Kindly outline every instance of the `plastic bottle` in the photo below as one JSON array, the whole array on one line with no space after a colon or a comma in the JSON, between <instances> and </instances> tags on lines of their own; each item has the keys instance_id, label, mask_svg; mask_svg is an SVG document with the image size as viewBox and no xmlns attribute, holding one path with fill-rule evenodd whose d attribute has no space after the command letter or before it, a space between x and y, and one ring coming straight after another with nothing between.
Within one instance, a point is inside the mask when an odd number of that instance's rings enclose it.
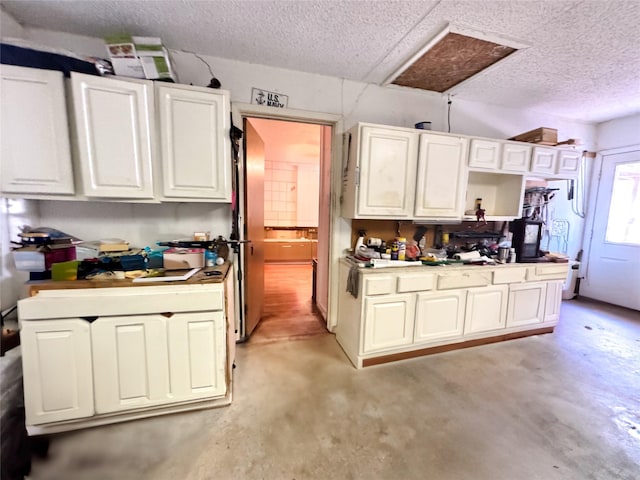
<instances>
[{"instance_id":1,"label":"plastic bottle","mask_svg":"<svg viewBox=\"0 0 640 480\"><path fill-rule=\"evenodd\" d=\"M397 240L394 240L391 247L391 260L398 260L399 252L399 244Z\"/></svg>"},{"instance_id":2,"label":"plastic bottle","mask_svg":"<svg viewBox=\"0 0 640 480\"><path fill-rule=\"evenodd\" d=\"M405 260L406 258L406 238L404 237L398 237L396 240L398 244L398 260Z\"/></svg>"},{"instance_id":3,"label":"plastic bottle","mask_svg":"<svg viewBox=\"0 0 640 480\"><path fill-rule=\"evenodd\" d=\"M205 266L208 267L213 267L216 263L217 256L216 252L212 250L206 249L205 252Z\"/></svg>"}]
</instances>

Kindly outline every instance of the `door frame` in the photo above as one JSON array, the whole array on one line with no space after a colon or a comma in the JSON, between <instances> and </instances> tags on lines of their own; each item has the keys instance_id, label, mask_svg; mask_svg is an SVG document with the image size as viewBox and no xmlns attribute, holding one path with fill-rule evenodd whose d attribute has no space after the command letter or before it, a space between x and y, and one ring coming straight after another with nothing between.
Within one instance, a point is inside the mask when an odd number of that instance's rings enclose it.
<instances>
[{"instance_id":1,"label":"door frame","mask_svg":"<svg viewBox=\"0 0 640 480\"><path fill-rule=\"evenodd\" d=\"M629 153L640 149L640 144L633 144L627 146L608 149L599 151L593 165L589 187L589 192L587 206L587 217L585 223L587 227L584 231L582 244L585 255L580 270L580 278L588 281L591 257L592 244L595 226L596 214L596 207L601 199L601 181L602 173L606 157L619 154Z\"/></svg>"},{"instance_id":2,"label":"door frame","mask_svg":"<svg viewBox=\"0 0 640 480\"><path fill-rule=\"evenodd\" d=\"M338 275L338 262L342 255L343 245L349 245L351 233L351 224L340 216L340 205L342 153L343 119L342 115L284 108L276 108L261 105L231 102L232 121L242 123L244 118L248 117L326 125L332 127L331 158L331 173L329 221L329 252L328 279L329 284L328 299L328 309L326 317L326 324L329 331L334 332L337 323ZM239 187L238 197L240 201L237 207L239 217L238 222L238 229L242 240L244 240L244 196L245 180L241 162L239 162ZM236 294L236 305L239 311L244 311L244 300ZM241 144L239 158L244 158L244 151ZM242 248L240 254L240 263L244 262ZM243 324L240 330L244 330Z\"/></svg>"}]
</instances>

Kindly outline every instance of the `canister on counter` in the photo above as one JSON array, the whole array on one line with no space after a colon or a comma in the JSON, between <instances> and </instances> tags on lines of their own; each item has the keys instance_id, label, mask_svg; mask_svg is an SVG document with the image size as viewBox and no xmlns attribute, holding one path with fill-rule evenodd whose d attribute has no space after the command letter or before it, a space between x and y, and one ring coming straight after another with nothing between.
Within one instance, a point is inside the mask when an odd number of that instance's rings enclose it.
<instances>
[{"instance_id":1,"label":"canister on counter","mask_svg":"<svg viewBox=\"0 0 640 480\"><path fill-rule=\"evenodd\" d=\"M399 241L395 240L392 242L390 256L391 254L391 260L398 260L399 252Z\"/></svg>"},{"instance_id":2,"label":"canister on counter","mask_svg":"<svg viewBox=\"0 0 640 480\"><path fill-rule=\"evenodd\" d=\"M398 260L405 260L406 258L406 238L404 237L397 237L396 240L398 244Z\"/></svg>"}]
</instances>

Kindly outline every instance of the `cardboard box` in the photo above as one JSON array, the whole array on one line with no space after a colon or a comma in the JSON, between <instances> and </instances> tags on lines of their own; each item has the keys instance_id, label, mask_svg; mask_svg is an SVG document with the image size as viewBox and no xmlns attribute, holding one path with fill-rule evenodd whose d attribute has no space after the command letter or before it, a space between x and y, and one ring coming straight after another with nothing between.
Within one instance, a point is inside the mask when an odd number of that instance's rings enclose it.
<instances>
[{"instance_id":1,"label":"cardboard box","mask_svg":"<svg viewBox=\"0 0 640 480\"><path fill-rule=\"evenodd\" d=\"M542 127L514 136L507 140L512 140L530 143L534 143L544 145L556 145L558 142L557 129Z\"/></svg>"},{"instance_id":2,"label":"cardboard box","mask_svg":"<svg viewBox=\"0 0 640 480\"><path fill-rule=\"evenodd\" d=\"M202 267L204 267L204 248L171 248L163 252L163 268L166 270L181 270Z\"/></svg>"},{"instance_id":3,"label":"cardboard box","mask_svg":"<svg viewBox=\"0 0 640 480\"><path fill-rule=\"evenodd\" d=\"M133 36L124 34L105 37L106 46L116 75L143 79L158 80L175 80L173 74L167 50L163 46L160 38Z\"/></svg>"}]
</instances>

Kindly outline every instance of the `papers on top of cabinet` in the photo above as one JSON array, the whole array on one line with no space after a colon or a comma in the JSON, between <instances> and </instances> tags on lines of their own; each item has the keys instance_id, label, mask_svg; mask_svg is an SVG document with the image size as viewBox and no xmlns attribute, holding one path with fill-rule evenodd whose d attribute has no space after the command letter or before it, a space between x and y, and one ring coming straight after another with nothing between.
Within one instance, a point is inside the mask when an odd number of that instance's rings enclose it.
<instances>
[{"instance_id":1,"label":"papers on top of cabinet","mask_svg":"<svg viewBox=\"0 0 640 480\"><path fill-rule=\"evenodd\" d=\"M188 279L197 273L202 268L193 268L188 272L183 275L164 276L150 277L142 277L136 278L131 281L135 283L144 282L164 282L179 281L183 281Z\"/></svg>"}]
</instances>

